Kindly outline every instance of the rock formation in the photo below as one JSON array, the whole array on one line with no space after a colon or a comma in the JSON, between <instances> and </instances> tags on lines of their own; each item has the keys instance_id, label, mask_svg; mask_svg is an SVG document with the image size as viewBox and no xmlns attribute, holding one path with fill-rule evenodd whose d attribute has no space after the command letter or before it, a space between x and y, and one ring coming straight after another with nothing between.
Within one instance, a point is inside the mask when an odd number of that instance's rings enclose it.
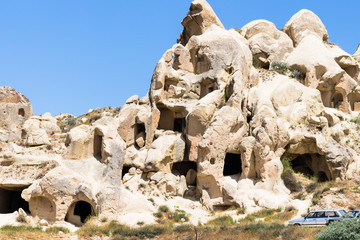
<instances>
[{"instance_id":1,"label":"rock formation","mask_svg":"<svg viewBox=\"0 0 360 240\"><path fill-rule=\"evenodd\" d=\"M0 88L0 173L0 195L1 213L10 212L20 207L33 215L51 222L64 220L80 226L89 215L97 215L117 219L120 215L140 211L152 213L156 208L145 199L150 196L169 199L181 197L199 201L205 209L224 209L230 206L242 206L249 212L261 209L284 207L293 200L281 177L284 158L288 159L296 171L312 175L322 181L350 179L359 177L360 151L357 119L360 109L359 64L358 60L359 50L353 57L334 44L329 43L326 28L318 17L310 11L302 10L293 16L280 32L272 22L264 20L254 20L239 30L226 30L209 5L205 0L194 0L182 23L184 29L175 45L165 52L155 67L148 94L142 98L136 96L130 97L117 113L105 111L92 122L84 115L76 119L69 116L32 116L30 103L24 96L9 88ZM9 202L15 200L20 203L14 207ZM67 126L59 126L65 122Z\"/></svg>"}]
</instances>

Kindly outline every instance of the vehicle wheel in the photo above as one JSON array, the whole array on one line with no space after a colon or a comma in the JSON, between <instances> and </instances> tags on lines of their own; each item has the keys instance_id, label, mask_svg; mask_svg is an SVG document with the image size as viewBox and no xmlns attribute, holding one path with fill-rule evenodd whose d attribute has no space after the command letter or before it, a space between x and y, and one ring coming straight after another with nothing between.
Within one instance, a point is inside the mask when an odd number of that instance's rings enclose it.
<instances>
[{"instance_id":1,"label":"vehicle wheel","mask_svg":"<svg viewBox=\"0 0 360 240\"><path fill-rule=\"evenodd\" d=\"M295 223L294 226L302 226L298 223Z\"/></svg>"}]
</instances>

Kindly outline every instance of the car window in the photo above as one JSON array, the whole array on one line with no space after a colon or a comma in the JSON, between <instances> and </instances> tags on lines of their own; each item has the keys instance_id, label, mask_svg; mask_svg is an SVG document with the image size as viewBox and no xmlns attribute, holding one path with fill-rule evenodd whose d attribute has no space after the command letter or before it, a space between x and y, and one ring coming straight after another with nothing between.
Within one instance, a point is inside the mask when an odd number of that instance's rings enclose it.
<instances>
[{"instance_id":1,"label":"car window","mask_svg":"<svg viewBox=\"0 0 360 240\"><path fill-rule=\"evenodd\" d=\"M341 210L339 211L342 216L346 215L346 211L345 210Z\"/></svg>"},{"instance_id":2,"label":"car window","mask_svg":"<svg viewBox=\"0 0 360 240\"><path fill-rule=\"evenodd\" d=\"M308 218L315 218L316 216L316 212L311 212L305 217Z\"/></svg>"},{"instance_id":3,"label":"car window","mask_svg":"<svg viewBox=\"0 0 360 240\"><path fill-rule=\"evenodd\" d=\"M325 212L321 211L323 212L317 212L316 217L317 218L325 218L326 216Z\"/></svg>"},{"instance_id":4,"label":"car window","mask_svg":"<svg viewBox=\"0 0 360 240\"><path fill-rule=\"evenodd\" d=\"M339 217L339 214L337 212L333 211L328 211L327 213L328 217Z\"/></svg>"}]
</instances>

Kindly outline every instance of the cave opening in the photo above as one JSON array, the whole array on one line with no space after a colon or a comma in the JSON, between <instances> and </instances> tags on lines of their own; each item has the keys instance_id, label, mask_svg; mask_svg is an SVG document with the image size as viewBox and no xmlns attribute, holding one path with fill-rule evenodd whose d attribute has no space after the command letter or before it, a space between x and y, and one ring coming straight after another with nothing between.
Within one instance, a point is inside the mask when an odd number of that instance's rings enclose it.
<instances>
[{"instance_id":1,"label":"cave opening","mask_svg":"<svg viewBox=\"0 0 360 240\"><path fill-rule=\"evenodd\" d=\"M180 162L177 162L173 164L171 169L173 174L176 175L181 175L186 176L187 172L191 169L197 171L197 166L196 162L190 161L184 161Z\"/></svg>"},{"instance_id":2,"label":"cave opening","mask_svg":"<svg viewBox=\"0 0 360 240\"><path fill-rule=\"evenodd\" d=\"M134 144L137 149L141 149L145 145L146 137L145 124L143 123L138 123L140 124L136 124L134 128Z\"/></svg>"},{"instance_id":3,"label":"cave opening","mask_svg":"<svg viewBox=\"0 0 360 240\"><path fill-rule=\"evenodd\" d=\"M103 140L103 136L99 133L96 131L95 130L94 137L93 154L94 157L99 161L103 160L102 159Z\"/></svg>"},{"instance_id":4,"label":"cave opening","mask_svg":"<svg viewBox=\"0 0 360 240\"><path fill-rule=\"evenodd\" d=\"M339 108L343 101L343 97L341 93L337 92L333 95L332 100L332 106L335 108Z\"/></svg>"},{"instance_id":5,"label":"cave opening","mask_svg":"<svg viewBox=\"0 0 360 240\"><path fill-rule=\"evenodd\" d=\"M174 128L173 130L177 132L183 132L185 128L185 118L175 118L174 121Z\"/></svg>"},{"instance_id":6,"label":"cave opening","mask_svg":"<svg viewBox=\"0 0 360 240\"><path fill-rule=\"evenodd\" d=\"M232 153L226 153L225 159L224 161L223 176L229 176L242 173L242 165L241 156L240 154Z\"/></svg>"},{"instance_id":7,"label":"cave opening","mask_svg":"<svg viewBox=\"0 0 360 240\"><path fill-rule=\"evenodd\" d=\"M123 166L122 171L122 180L124 176L124 175L128 173L131 167L127 166Z\"/></svg>"},{"instance_id":8,"label":"cave opening","mask_svg":"<svg viewBox=\"0 0 360 240\"><path fill-rule=\"evenodd\" d=\"M22 117L24 117L25 116L25 112L24 108L20 108L18 111L18 115Z\"/></svg>"},{"instance_id":9,"label":"cave opening","mask_svg":"<svg viewBox=\"0 0 360 240\"><path fill-rule=\"evenodd\" d=\"M29 213L29 203L26 201L21 197L21 193L24 188L23 189L1 188L0 189L0 213L12 213L20 208L22 208L24 211Z\"/></svg>"},{"instance_id":10,"label":"cave opening","mask_svg":"<svg viewBox=\"0 0 360 240\"><path fill-rule=\"evenodd\" d=\"M320 182L324 182L329 181L329 180L325 172L321 171L319 171L317 175L317 181Z\"/></svg>"},{"instance_id":11,"label":"cave opening","mask_svg":"<svg viewBox=\"0 0 360 240\"><path fill-rule=\"evenodd\" d=\"M84 224L85 222L89 217L94 215L94 211L93 208L90 203L89 203L85 201L77 201L71 205L65 218L65 221L67 221L75 225L76 226L80 226Z\"/></svg>"},{"instance_id":12,"label":"cave opening","mask_svg":"<svg viewBox=\"0 0 360 240\"><path fill-rule=\"evenodd\" d=\"M208 94L214 91L215 90L217 90L216 79L214 81L210 79L207 79L201 83L200 94L200 98L202 98Z\"/></svg>"},{"instance_id":13,"label":"cave opening","mask_svg":"<svg viewBox=\"0 0 360 240\"><path fill-rule=\"evenodd\" d=\"M323 182L331 180L332 178L331 172L325 158L325 156L317 154L303 154L299 155L295 155L293 159L293 160L290 161L290 165L293 170L295 173L299 173L306 177L311 179L311 178L315 177L316 178L318 182Z\"/></svg>"},{"instance_id":14,"label":"cave opening","mask_svg":"<svg viewBox=\"0 0 360 240\"><path fill-rule=\"evenodd\" d=\"M314 176L314 173L311 166L312 159L310 154L304 154L298 156L293 160L291 162L292 169L297 173L300 173L308 177L310 177Z\"/></svg>"}]
</instances>

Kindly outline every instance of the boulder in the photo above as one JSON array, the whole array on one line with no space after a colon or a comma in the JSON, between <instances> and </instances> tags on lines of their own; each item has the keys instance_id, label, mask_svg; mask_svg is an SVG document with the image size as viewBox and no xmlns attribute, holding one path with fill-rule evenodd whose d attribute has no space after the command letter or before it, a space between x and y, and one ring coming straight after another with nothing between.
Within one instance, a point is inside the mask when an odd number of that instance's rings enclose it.
<instances>
[{"instance_id":1,"label":"boulder","mask_svg":"<svg viewBox=\"0 0 360 240\"><path fill-rule=\"evenodd\" d=\"M293 41L295 47L299 44L303 38L310 34L314 34L322 41L327 41L328 37L327 31L324 25L318 16L311 11L306 9L302 9L297 13L285 24L284 29L285 33L288 34Z\"/></svg>"},{"instance_id":2,"label":"boulder","mask_svg":"<svg viewBox=\"0 0 360 240\"><path fill-rule=\"evenodd\" d=\"M254 62L257 67L269 68L269 65L273 62L281 62L289 53L293 51L293 43L291 39L283 32L278 30L274 24L268 21L264 20L256 20L249 23L242 28L241 34L249 41L249 45L252 52L254 58Z\"/></svg>"},{"instance_id":3,"label":"boulder","mask_svg":"<svg viewBox=\"0 0 360 240\"><path fill-rule=\"evenodd\" d=\"M177 41L183 45L187 45L186 44L191 37L191 36L196 35L200 35L205 32L207 28L213 24L217 25L224 28L222 24L209 4L204 0L194 0L191 4L189 11L181 23L185 27Z\"/></svg>"}]
</instances>

